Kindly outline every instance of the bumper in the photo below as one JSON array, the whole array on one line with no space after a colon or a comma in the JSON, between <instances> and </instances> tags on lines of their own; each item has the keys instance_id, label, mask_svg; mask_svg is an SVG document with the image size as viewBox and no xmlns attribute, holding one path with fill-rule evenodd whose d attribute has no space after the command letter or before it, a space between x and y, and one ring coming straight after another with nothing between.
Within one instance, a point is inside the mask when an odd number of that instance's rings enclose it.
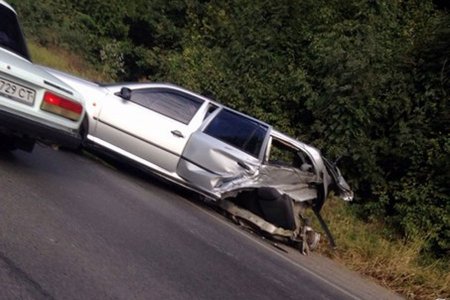
<instances>
[{"instance_id":1,"label":"bumper","mask_svg":"<svg viewBox=\"0 0 450 300\"><path fill-rule=\"evenodd\" d=\"M0 111L0 131L11 135L38 140L47 144L56 144L72 148L75 148L79 146L81 142L81 137L79 132L70 132L70 131L57 128L20 116L1 110Z\"/></svg>"}]
</instances>

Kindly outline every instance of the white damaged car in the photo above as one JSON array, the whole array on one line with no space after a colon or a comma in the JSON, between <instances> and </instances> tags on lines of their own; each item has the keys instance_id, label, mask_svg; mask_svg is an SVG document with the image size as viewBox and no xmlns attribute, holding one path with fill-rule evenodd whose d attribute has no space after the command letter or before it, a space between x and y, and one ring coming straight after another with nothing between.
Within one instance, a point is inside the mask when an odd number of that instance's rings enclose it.
<instances>
[{"instance_id":1,"label":"white damaged car","mask_svg":"<svg viewBox=\"0 0 450 300\"><path fill-rule=\"evenodd\" d=\"M252 227L271 237L298 245L303 253L317 246L319 234L313 231L305 215L305 210L310 207L317 216L332 244L335 244L319 213L330 191L348 202L353 199L353 193L336 166L325 159L317 149L280 133L269 125L204 97L174 85L153 83L133 83L104 85L84 80L68 74L47 68L46 70L79 91L86 100L87 113L82 126L84 145L103 149L121 158L125 158L166 179L200 193L226 212L234 220Z\"/></svg>"},{"instance_id":2,"label":"white damaged car","mask_svg":"<svg viewBox=\"0 0 450 300\"><path fill-rule=\"evenodd\" d=\"M49 144L63 145L69 147L77 147L80 142L80 126L85 113L84 102L80 94L61 81L31 62L24 37L18 21L16 13L10 5L0 0L0 132L0 150L13 150L17 148L28 151L32 150L36 141L40 141Z\"/></svg>"}]
</instances>

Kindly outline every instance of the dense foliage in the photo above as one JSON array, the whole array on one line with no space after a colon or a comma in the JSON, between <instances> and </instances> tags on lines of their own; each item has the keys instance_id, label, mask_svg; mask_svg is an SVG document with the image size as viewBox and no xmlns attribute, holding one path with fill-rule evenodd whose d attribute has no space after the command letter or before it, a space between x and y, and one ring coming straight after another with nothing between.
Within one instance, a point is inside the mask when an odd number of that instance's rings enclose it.
<instances>
[{"instance_id":1,"label":"dense foliage","mask_svg":"<svg viewBox=\"0 0 450 300\"><path fill-rule=\"evenodd\" d=\"M339 164L355 189L357 197L355 206L362 218L385 220L391 232L407 238L423 237L429 239L426 251L438 255L450 254L450 106L450 20L448 4L444 1L418 0L304 0L300 1L210 0L77 0L10 0L22 17L27 35L41 43L62 46L82 54L114 80L146 80L170 81L211 97L272 124L284 131L320 148L331 158L343 157Z\"/></svg>"}]
</instances>

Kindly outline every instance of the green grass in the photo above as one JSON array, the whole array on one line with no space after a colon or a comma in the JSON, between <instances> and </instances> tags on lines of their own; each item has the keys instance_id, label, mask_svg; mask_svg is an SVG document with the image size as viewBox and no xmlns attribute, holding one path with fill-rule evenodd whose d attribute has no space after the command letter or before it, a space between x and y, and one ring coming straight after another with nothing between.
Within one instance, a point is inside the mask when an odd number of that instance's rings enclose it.
<instances>
[{"instance_id":1,"label":"green grass","mask_svg":"<svg viewBox=\"0 0 450 300\"><path fill-rule=\"evenodd\" d=\"M323 210L323 215L335 237L338 248L334 251L330 250L325 240L321 244L320 249L321 253L341 262L350 268L374 279L382 285L410 299L425 299L450 298L450 259L444 260L433 260L422 257L420 250L426 241L425 237L406 240L387 233L382 223L366 223L356 218L351 212L350 205L337 199L329 200Z\"/></svg>"},{"instance_id":2,"label":"green grass","mask_svg":"<svg viewBox=\"0 0 450 300\"><path fill-rule=\"evenodd\" d=\"M45 47L33 42L28 42L28 45L33 62L42 65L67 72L93 81L106 82L112 81L111 79L95 69L94 66L87 63L80 57L64 49L54 47L50 48Z\"/></svg>"},{"instance_id":3,"label":"green grass","mask_svg":"<svg viewBox=\"0 0 450 300\"><path fill-rule=\"evenodd\" d=\"M435 299L439 298L450 299L450 259L443 261L437 260L425 263L420 254L420 250L425 239L418 238L407 241L388 235L382 223L365 223L352 215L350 205L339 200L333 199L327 202L323 210L323 215L336 239L338 250L332 251L328 248L327 243L323 238L319 249L321 253L341 262L350 268L375 280L382 285L411 299ZM65 50L57 48L46 48L34 43L30 43L29 47L34 62L71 73L91 80L104 81L112 81L76 55ZM316 224L315 229L321 228Z\"/></svg>"}]
</instances>

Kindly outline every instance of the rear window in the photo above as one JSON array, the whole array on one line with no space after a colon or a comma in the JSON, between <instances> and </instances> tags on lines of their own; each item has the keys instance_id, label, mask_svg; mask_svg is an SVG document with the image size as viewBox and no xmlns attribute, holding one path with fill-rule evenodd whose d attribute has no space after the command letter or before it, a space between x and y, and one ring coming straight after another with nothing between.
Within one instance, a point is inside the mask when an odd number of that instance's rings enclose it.
<instances>
[{"instance_id":1,"label":"rear window","mask_svg":"<svg viewBox=\"0 0 450 300\"><path fill-rule=\"evenodd\" d=\"M15 13L8 8L0 4L0 47L4 48L13 52L29 60L30 60L29 54L26 45L22 32Z\"/></svg>"},{"instance_id":2,"label":"rear window","mask_svg":"<svg viewBox=\"0 0 450 300\"><path fill-rule=\"evenodd\" d=\"M239 149L257 158L259 156L268 128L268 127L254 120L228 110L224 109L214 118L204 131L207 134Z\"/></svg>"},{"instance_id":3,"label":"rear window","mask_svg":"<svg viewBox=\"0 0 450 300\"><path fill-rule=\"evenodd\" d=\"M164 90L134 90L131 95L131 101L182 123L188 124L194 116L202 104L202 100L176 92Z\"/></svg>"}]
</instances>

